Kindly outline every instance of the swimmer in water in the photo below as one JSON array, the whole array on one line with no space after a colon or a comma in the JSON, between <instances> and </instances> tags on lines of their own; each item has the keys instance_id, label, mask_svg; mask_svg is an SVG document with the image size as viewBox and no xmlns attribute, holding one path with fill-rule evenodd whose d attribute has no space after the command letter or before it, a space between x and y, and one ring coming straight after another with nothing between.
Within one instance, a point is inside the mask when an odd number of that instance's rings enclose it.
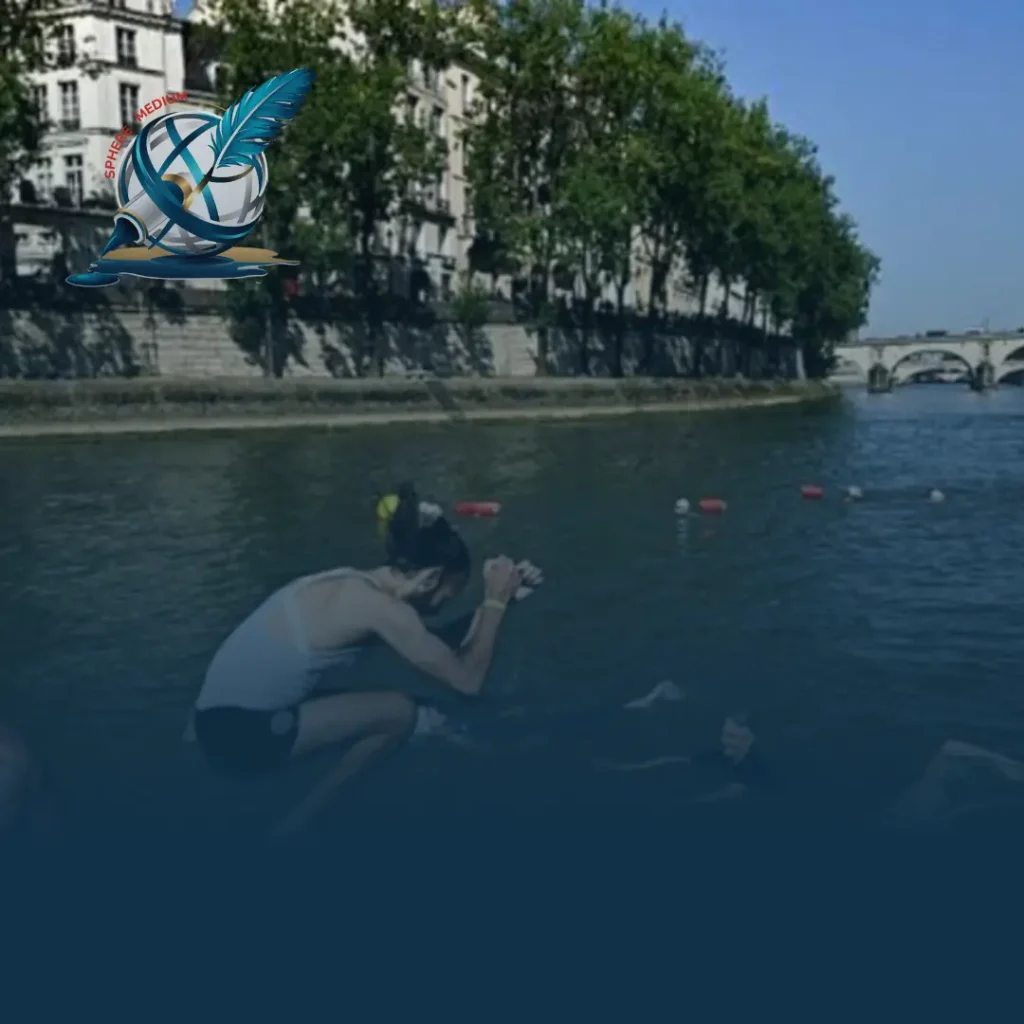
<instances>
[{"instance_id":1,"label":"swimmer in water","mask_svg":"<svg viewBox=\"0 0 1024 1024\"><path fill-rule=\"evenodd\" d=\"M884 812L879 823L884 827L897 829L954 831L960 828L1012 825L1019 832L1024 826L1024 795L1015 784L1024 783L1024 765L1001 754L958 740L948 740L939 749L920 778L900 795Z\"/></svg>"},{"instance_id":2,"label":"swimmer in water","mask_svg":"<svg viewBox=\"0 0 1024 1024\"><path fill-rule=\"evenodd\" d=\"M415 733L418 738L434 737L448 741L470 752L481 754L535 754L539 748L570 750L581 737L586 737L586 751L582 757L589 767L602 772L636 773L675 766L694 767L718 764L730 778L726 784L694 799L693 803L706 803L743 796L752 778L758 774L756 765L759 760L752 754L755 738L742 715L726 718L716 746L689 753L674 753L633 761L617 760L593 755L592 745L597 737L620 733L629 720L640 717L637 713L655 713L667 705L677 705L685 700L685 692L671 680L664 680L642 697L611 706L579 707L533 713L519 707L488 718L447 715L432 707L420 707Z\"/></svg>"},{"instance_id":3,"label":"swimmer in water","mask_svg":"<svg viewBox=\"0 0 1024 1024\"><path fill-rule=\"evenodd\" d=\"M345 750L329 773L274 831L274 838L285 839L322 811L341 785L402 743L412 733L417 714L413 700L399 692L349 692L317 697L313 693L323 672L351 662L359 646L378 638L406 661L461 695L476 696L483 686L506 610L522 584L521 573L509 558L499 556L484 565L484 600L475 613L467 642L457 651L428 630L420 616L433 613L466 588L472 563L466 544L435 506L422 506L412 484L405 484L390 503L385 522L388 564L366 571L341 568L294 580L270 596L225 640L211 662L194 708L194 735L209 765L226 774L248 776L277 771L294 759L325 747L345 744Z\"/></svg>"}]
</instances>

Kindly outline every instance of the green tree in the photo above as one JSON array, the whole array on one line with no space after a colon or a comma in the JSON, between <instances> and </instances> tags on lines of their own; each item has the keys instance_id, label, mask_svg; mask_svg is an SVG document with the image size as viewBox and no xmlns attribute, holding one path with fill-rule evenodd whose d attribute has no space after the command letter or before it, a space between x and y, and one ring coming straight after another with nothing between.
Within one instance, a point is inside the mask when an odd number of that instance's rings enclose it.
<instances>
[{"instance_id":1,"label":"green tree","mask_svg":"<svg viewBox=\"0 0 1024 1024\"><path fill-rule=\"evenodd\" d=\"M550 372L550 330L555 318L555 274L563 247L562 220L554 215L565 186L579 113L573 94L585 15L583 0L514 0L496 7L486 0L476 0L468 6L475 37L472 47L480 66L480 115L467 130L465 141L475 221L492 254L499 253L516 267L516 289L537 337L537 373Z\"/></svg>"},{"instance_id":2,"label":"green tree","mask_svg":"<svg viewBox=\"0 0 1024 1024\"><path fill-rule=\"evenodd\" d=\"M835 344L845 339L866 322L871 292L878 279L881 266L877 256L859 242L853 220L825 206L822 211L814 256L816 272L809 274L796 298L792 329L793 339L801 345L808 375L815 377L824 376L831 369Z\"/></svg>"},{"instance_id":3,"label":"green tree","mask_svg":"<svg viewBox=\"0 0 1024 1024\"><path fill-rule=\"evenodd\" d=\"M727 261L741 188L738 166L738 112L728 92L720 62L705 47L687 38L680 27L663 21L648 31L648 98L643 109L642 129L647 139L647 159L642 166L644 187L643 250L650 277L646 300L648 323L640 370L651 372L658 323L667 310L672 270L686 265L698 296L699 314L705 313L711 278ZM691 368L701 373L703 335L696 336Z\"/></svg>"},{"instance_id":4,"label":"green tree","mask_svg":"<svg viewBox=\"0 0 1024 1024\"><path fill-rule=\"evenodd\" d=\"M740 162L743 186L735 237L733 271L746 290L742 322L747 329L739 334L739 367L749 375L754 345L765 349L769 343L767 311L775 312L775 324L790 319L786 313L808 269L807 251L820 201L820 178L814 159L814 147L771 122L766 105L762 102L744 108L742 158ZM755 318L759 307L763 313L760 333L755 328Z\"/></svg>"},{"instance_id":5,"label":"green tree","mask_svg":"<svg viewBox=\"0 0 1024 1024\"><path fill-rule=\"evenodd\" d=\"M575 275L583 294L574 301L580 317L579 371L589 374L596 304L608 284L614 285L617 296L617 315L610 361L612 374L621 377L626 318L625 293L632 279L634 241L642 217L643 183L636 180L636 170L645 157L647 139L639 129L646 89L647 69L642 23L628 12L603 4L586 12L575 78L575 106L578 112L576 136L567 158L567 170L562 190L555 198L553 216L558 219L562 261Z\"/></svg>"},{"instance_id":6,"label":"green tree","mask_svg":"<svg viewBox=\"0 0 1024 1024\"><path fill-rule=\"evenodd\" d=\"M318 249L302 228L303 214L318 207L320 190L313 157L320 143L329 144L329 137L322 137L322 108L332 95L345 94L352 75L349 59L332 45L341 19L341 7L332 0L317 4L304 0L284 0L272 4L265 0L219 0L211 7L212 25L197 29L211 35L224 60L221 103L225 107L239 98L245 91L279 73L298 67L311 67L318 73L314 90L282 139L267 149L269 176L265 213L253 239L285 257L297 257L315 266L321 287L326 249ZM271 375L280 375L293 348L291 303L280 271L252 281L233 283L229 286L229 300L237 343Z\"/></svg>"},{"instance_id":7,"label":"green tree","mask_svg":"<svg viewBox=\"0 0 1024 1024\"><path fill-rule=\"evenodd\" d=\"M49 33L46 15L53 5L47 0L0 0L0 208L6 204L13 187L36 154L41 136L46 127L45 118L33 101L27 76L47 67L46 45ZM8 214L0 209L0 281L13 278L16 269L13 227Z\"/></svg>"},{"instance_id":8,"label":"green tree","mask_svg":"<svg viewBox=\"0 0 1024 1024\"><path fill-rule=\"evenodd\" d=\"M279 251L298 241L313 248L298 253L314 267L317 288L351 289L363 319L365 341L354 354L355 372L362 374L371 366L383 375L388 352L384 324L388 312L390 259L381 239L383 227L404 215L407 220L424 212L414 193L437 184L446 161L446 145L435 129L409 118L406 103L412 71L444 67L452 51L447 13L431 0L412 8L395 0L357 0L347 3L300 0L218 0L215 21L224 38L228 90L232 98L275 73L299 66L312 67L317 77L313 92L288 133L285 144L272 148L270 181L276 192L269 199L263 236ZM272 293L280 286L268 277L260 285ZM298 225L310 219L317 227L300 231ZM284 306L274 299L272 310Z\"/></svg>"}]
</instances>

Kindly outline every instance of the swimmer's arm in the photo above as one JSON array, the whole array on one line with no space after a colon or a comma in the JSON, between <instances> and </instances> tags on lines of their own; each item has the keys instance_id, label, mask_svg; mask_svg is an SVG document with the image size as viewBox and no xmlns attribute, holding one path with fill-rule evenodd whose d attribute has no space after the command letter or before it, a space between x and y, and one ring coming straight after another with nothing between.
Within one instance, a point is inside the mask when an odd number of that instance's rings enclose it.
<instances>
[{"instance_id":1,"label":"swimmer's arm","mask_svg":"<svg viewBox=\"0 0 1024 1024\"><path fill-rule=\"evenodd\" d=\"M475 632L479 619L479 610L460 616L443 626L431 628L430 631L455 651L468 646Z\"/></svg>"},{"instance_id":2,"label":"swimmer's arm","mask_svg":"<svg viewBox=\"0 0 1024 1024\"><path fill-rule=\"evenodd\" d=\"M482 608L478 608L475 612L464 615L445 625L431 630L436 635L440 637L454 649L463 649L469 646L478 627ZM516 567L523 579L523 583L516 592L513 600L518 603L529 596L543 583L542 571L528 561L521 561Z\"/></svg>"},{"instance_id":3,"label":"swimmer's arm","mask_svg":"<svg viewBox=\"0 0 1024 1024\"><path fill-rule=\"evenodd\" d=\"M476 617L476 626L466 646L457 653L427 629L415 611L406 604L381 595L367 605L367 627L414 667L439 680L462 694L474 696L479 694L491 662L498 631L504 616L504 608L490 604L481 606Z\"/></svg>"}]
</instances>

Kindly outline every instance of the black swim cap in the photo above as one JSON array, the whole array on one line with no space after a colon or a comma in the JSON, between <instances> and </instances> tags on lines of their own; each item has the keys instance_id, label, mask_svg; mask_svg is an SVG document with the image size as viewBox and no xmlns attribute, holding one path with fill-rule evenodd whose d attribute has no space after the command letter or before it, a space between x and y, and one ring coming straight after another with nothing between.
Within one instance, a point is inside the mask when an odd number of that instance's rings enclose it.
<instances>
[{"instance_id":1,"label":"black swim cap","mask_svg":"<svg viewBox=\"0 0 1024 1024\"><path fill-rule=\"evenodd\" d=\"M426 507L421 502L413 484L406 482L399 486L393 500L390 495L380 499L377 506L378 518L386 523L385 541L389 564L403 572L412 572L428 568L441 568L444 576L468 575L471 567L470 555L466 544L444 516Z\"/></svg>"}]
</instances>

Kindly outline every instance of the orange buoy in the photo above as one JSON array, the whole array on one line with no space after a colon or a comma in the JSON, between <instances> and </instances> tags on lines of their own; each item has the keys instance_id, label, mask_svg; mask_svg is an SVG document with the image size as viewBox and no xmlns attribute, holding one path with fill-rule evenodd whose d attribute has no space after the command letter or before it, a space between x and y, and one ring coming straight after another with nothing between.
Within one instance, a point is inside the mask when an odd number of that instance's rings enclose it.
<instances>
[{"instance_id":1,"label":"orange buoy","mask_svg":"<svg viewBox=\"0 0 1024 1024\"><path fill-rule=\"evenodd\" d=\"M823 498L824 493L822 487L815 485L804 485L801 489L801 496L806 500L819 500Z\"/></svg>"},{"instance_id":2,"label":"orange buoy","mask_svg":"<svg viewBox=\"0 0 1024 1024\"><path fill-rule=\"evenodd\" d=\"M471 517L495 517L500 514L501 506L499 502L485 501L465 501L454 504L454 510L457 515Z\"/></svg>"},{"instance_id":3,"label":"orange buoy","mask_svg":"<svg viewBox=\"0 0 1024 1024\"><path fill-rule=\"evenodd\" d=\"M700 510L707 514L722 514L726 509L726 504L722 499L716 498L705 498L700 500L699 505Z\"/></svg>"}]
</instances>

